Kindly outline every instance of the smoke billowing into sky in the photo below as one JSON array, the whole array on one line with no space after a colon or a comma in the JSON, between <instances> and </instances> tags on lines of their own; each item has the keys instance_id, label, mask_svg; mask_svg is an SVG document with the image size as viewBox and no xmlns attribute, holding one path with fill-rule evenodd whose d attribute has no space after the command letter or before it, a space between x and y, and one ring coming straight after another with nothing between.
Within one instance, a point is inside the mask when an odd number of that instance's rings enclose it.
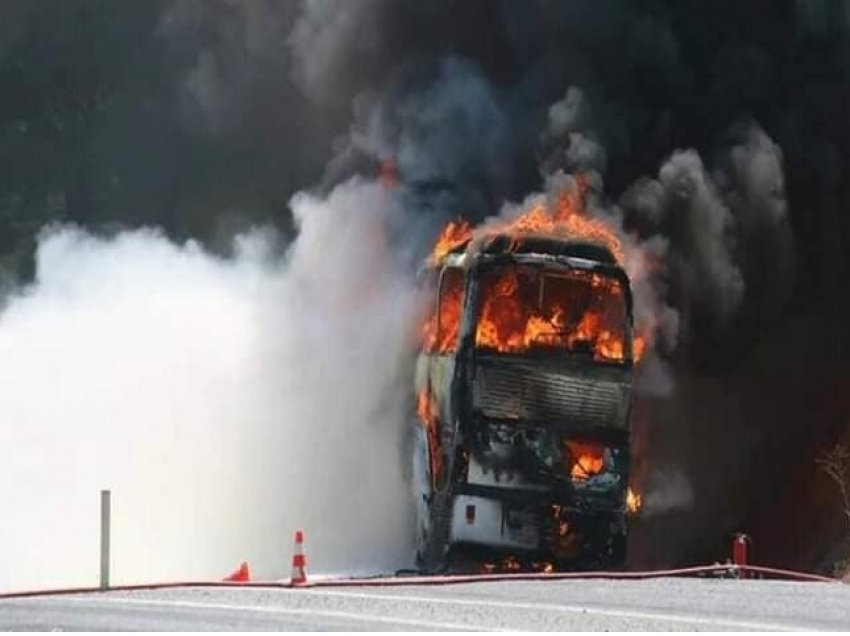
<instances>
[{"instance_id":1,"label":"smoke billowing into sky","mask_svg":"<svg viewBox=\"0 0 850 636\"><path fill-rule=\"evenodd\" d=\"M274 235L260 230L237 238L233 259L216 258L192 242L177 246L155 231L140 230L101 240L77 228L53 228L39 239L35 282L11 297L0 319L0 381L5 388L1 432L7 442L0 483L2 589L96 583L98 546L98 489L113 490L113 561L115 582L222 577L244 558L262 579L286 576L295 528L306 530L312 572L378 572L412 563L412 534L403 422L407 419L407 351L418 304L412 287L385 244L381 228L389 214L402 214L390 195L373 185L350 181L326 200L301 195L291 202L300 236L283 257L277 254Z\"/></svg>"},{"instance_id":2,"label":"smoke billowing into sky","mask_svg":"<svg viewBox=\"0 0 850 636\"><path fill-rule=\"evenodd\" d=\"M638 320L655 325L656 349L641 371L642 400L636 409L638 472L655 494L657 521L639 530L671 537L665 556L639 550L649 562L702 558L727 531L762 525L789 502L762 494L790 462L808 466L819 445L838 436L850 410L839 353L847 302L831 291L848 280L850 133L847 117L850 13L839 0L673 2L612 0L422 2L415 0L304 0L166 0L129 4L101 0L21 0L0 6L0 284L14 290L0 319L4 386L21 416L7 419L3 433L15 439L40 431L62 449L92 438L81 425L120 446L140 432L140 418L157 421L148 440L154 456L174 436L216 431L217 444L198 456L211 467L228 438L253 477L238 487L219 474L212 480L233 497L279 498L248 533L281 532L286 542L290 490L270 448L284 447L312 470L331 464L326 492L335 492L345 466L395 472L399 464L369 462L350 445L354 430L395 426L404 392L386 389L400 378L401 336L414 309L407 274L445 220L460 214L479 222L579 171L591 181L590 209L619 229L630 251ZM254 260L232 248L234 235L257 225L274 226L287 250ZM100 339L112 336L121 358L153 379L143 387L127 380L101 398L101 371L116 366ZM389 158L398 165L400 185L390 196L351 178L371 180ZM190 342L192 366L172 381L160 367L184 364ZM194 418L177 418L166 408L173 391ZM55 230L35 244L42 226L74 222L85 230ZM339 356L374 370L367 378L343 370ZM198 318L194 302L221 308L215 321ZM391 528L396 557L405 550L402 522ZM389 456L398 430L376 436ZM812 332L833 333L827 347L811 344ZM39 452L19 458L28 475L32 469ZM293 442L290 419L308 418ZM157 236L132 231L143 226L163 228ZM802 489L818 483L801 468ZM790 564L778 547L769 557ZM813 415L807 402L829 405ZM770 396L772 408L764 409L757 396ZM179 246L193 238L207 249ZM355 406L334 403L349 394Z\"/></svg>"}]
</instances>

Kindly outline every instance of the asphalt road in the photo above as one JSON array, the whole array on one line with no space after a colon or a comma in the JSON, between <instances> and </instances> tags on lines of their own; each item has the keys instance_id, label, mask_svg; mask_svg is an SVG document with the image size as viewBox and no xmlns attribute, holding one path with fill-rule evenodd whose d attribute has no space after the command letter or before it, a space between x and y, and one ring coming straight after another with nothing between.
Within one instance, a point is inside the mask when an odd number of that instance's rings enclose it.
<instances>
[{"instance_id":1,"label":"asphalt road","mask_svg":"<svg viewBox=\"0 0 850 636\"><path fill-rule=\"evenodd\" d=\"M434 586L285 589L237 588L193 588L55 596L0 600L0 630L173 630L370 630L686 630L850 630L850 586L841 584L670 578L644 581L577 580L567 581L509 581Z\"/></svg>"}]
</instances>

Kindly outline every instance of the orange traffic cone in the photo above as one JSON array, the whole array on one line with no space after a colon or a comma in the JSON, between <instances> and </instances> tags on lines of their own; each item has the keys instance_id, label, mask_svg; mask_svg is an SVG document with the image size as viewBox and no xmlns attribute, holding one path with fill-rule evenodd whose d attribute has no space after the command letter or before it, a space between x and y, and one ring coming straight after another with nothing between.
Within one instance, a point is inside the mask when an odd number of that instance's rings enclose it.
<instances>
[{"instance_id":1,"label":"orange traffic cone","mask_svg":"<svg viewBox=\"0 0 850 636\"><path fill-rule=\"evenodd\" d=\"M307 583L306 568L306 558L303 546L304 538L302 530L298 530L295 534L295 545L292 563L291 586L303 585Z\"/></svg>"},{"instance_id":2,"label":"orange traffic cone","mask_svg":"<svg viewBox=\"0 0 850 636\"><path fill-rule=\"evenodd\" d=\"M235 582L242 583L250 581L250 570L247 562L242 562L236 570L222 580L226 582Z\"/></svg>"}]
</instances>

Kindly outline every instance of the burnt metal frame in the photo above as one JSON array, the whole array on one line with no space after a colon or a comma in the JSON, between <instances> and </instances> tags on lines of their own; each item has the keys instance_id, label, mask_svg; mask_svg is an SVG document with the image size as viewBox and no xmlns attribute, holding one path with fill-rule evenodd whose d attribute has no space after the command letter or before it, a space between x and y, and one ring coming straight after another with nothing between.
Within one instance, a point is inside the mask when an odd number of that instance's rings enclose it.
<instances>
[{"instance_id":1,"label":"burnt metal frame","mask_svg":"<svg viewBox=\"0 0 850 636\"><path fill-rule=\"evenodd\" d=\"M475 367L476 348L474 341L474 335L480 309L479 279L481 270L493 265L514 263L540 266L545 263L568 269L580 269L599 272L620 281L624 289L626 305L626 328L624 332L624 348L625 358L622 363L598 361L593 364L611 365L627 369L633 369L633 301L629 280L624 271L618 266L573 257L539 254L479 254L474 256L466 268L462 303L461 320L455 352L456 360L449 398L451 403L453 435L457 440L458 421L470 421L473 416L471 401L467 399L472 382L472 372ZM441 271L438 292L438 302L443 278L443 271L457 264L445 264ZM463 413L457 413L459 405ZM437 333L439 334L439 313Z\"/></svg>"},{"instance_id":2,"label":"burnt metal frame","mask_svg":"<svg viewBox=\"0 0 850 636\"><path fill-rule=\"evenodd\" d=\"M466 484L463 470L463 448L469 433L468 427L476 425L470 397L476 354L474 335L480 309L479 277L482 270L497 264L526 264L539 267L548 264L559 268L595 271L620 281L625 292L626 322L624 349L626 354L623 362L593 361L594 365L611 365L631 371L633 367L633 300L629 279L620 266L575 257L534 253L530 254L479 254L443 264L439 275L437 312L440 311L441 294L445 271L451 268L465 269L461 316L457 343L453 354L456 359L449 393L446 397L450 402L451 423L445 422L451 429L446 432L452 443L443 446L449 502L460 494L478 494L510 504L543 505L572 499L572 493L558 488L545 492L525 490L506 490ZM588 516L588 522L593 522L600 514L625 524L625 508L577 506L567 504L564 509L582 516ZM626 453L625 465L621 473L624 480L628 482L630 432L628 428L621 433L607 433L620 440L616 446ZM438 313L436 334L440 334L440 318Z\"/></svg>"}]
</instances>

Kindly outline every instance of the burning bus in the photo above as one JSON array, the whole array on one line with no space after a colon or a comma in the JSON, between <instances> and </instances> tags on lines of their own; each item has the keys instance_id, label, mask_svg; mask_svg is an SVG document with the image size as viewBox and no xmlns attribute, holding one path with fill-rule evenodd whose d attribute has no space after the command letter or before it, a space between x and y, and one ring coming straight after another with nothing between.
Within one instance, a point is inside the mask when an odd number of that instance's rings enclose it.
<instances>
[{"instance_id":1,"label":"burning bus","mask_svg":"<svg viewBox=\"0 0 850 636\"><path fill-rule=\"evenodd\" d=\"M442 569L455 547L553 567L616 567L624 562L628 513L640 504L628 488L630 453L630 415L633 366L644 344L633 335L632 298L617 239L597 221L578 215L575 199L566 198L553 210L532 210L510 225L475 236L466 224L449 224L426 269L433 298L416 367L417 424L415 439L418 567L431 571Z\"/></svg>"}]
</instances>

